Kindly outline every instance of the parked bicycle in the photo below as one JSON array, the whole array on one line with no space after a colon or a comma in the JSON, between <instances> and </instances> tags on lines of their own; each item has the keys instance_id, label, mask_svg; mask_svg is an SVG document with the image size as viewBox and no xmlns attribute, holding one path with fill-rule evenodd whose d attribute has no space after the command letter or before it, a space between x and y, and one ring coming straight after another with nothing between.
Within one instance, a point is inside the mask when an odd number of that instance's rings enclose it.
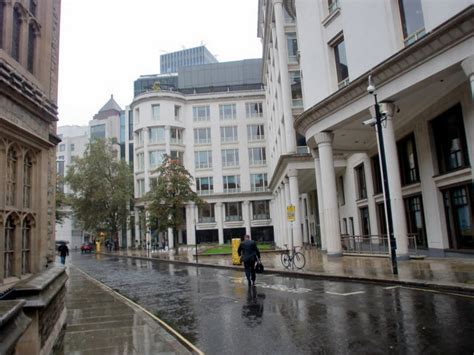
<instances>
[{"instance_id":1,"label":"parked bicycle","mask_svg":"<svg viewBox=\"0 0 474 355\"><path fill-rule=\"evenodd\" d=\"M290 268L291 264L292 265L298 269L302 269L305 265L305 258L304 254L299 251L297 251L297 248L301 249L299 248L301 247L295 247L294 246L292 250L288 249L288 248L287 244L284 244L287 250L283 250L281 255L281 259L282 265L286 268Z\"/></svg>"}]
</instances>

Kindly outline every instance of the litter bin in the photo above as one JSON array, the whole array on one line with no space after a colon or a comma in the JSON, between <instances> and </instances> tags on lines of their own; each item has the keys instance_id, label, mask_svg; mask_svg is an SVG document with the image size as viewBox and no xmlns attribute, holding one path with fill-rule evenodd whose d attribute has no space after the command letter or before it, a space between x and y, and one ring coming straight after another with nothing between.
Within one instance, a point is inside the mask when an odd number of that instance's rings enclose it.
<instances>
[{"instance_id":1,"label":"litter bin","mask_svg":"<svg viewBox=\"0 0 474 355\"><path fill-rule=\"evenodd\" d=\"M240 238L233 238L232 241L232 264L235 265L241 265L240 257L238 254L238 249L240 245L241 241Z\"/></svg>"}]
</instances>

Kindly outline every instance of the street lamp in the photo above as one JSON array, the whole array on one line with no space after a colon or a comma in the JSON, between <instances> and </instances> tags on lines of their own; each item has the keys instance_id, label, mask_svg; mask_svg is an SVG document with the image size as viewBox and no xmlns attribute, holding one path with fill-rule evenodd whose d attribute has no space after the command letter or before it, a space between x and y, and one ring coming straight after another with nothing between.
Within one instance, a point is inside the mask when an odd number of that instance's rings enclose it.
<instances>
[{"instance_id":1,"label":"street lamp","mask_svg":"<svg viewBox=\"0 0 474 355\"><path fill-rule=\"evenodd\" d=\"M385 151L382 129L382 121L387 118L380 111L380 107L377 98L376 89L373 83L370 75L369 75L367 91L370 94L374 96L375 104L374 103L375 115L375 122L373 120L365 121L364 124L369 124L373 126L375 123L379 145L379 156L382 174L384 200L386 215L386 220L388 235L388 239L390 250L392 269L394 275L398 275L398 270L396 252L396 241L394 236L392 215L390 197Z\"/></svg>"},{"instance_id":2,"label":"street lamp","mask_svg":"<svg viewBox=\"0 0 474 355\"><path fill-rule=\"evenodd\" d=\"M195 240L195 251L196 259L196 263L198 263L198 245L197 245L198 243L197 234L196 219L194 219L194 224Z\"/></svg>"}]
</instances>

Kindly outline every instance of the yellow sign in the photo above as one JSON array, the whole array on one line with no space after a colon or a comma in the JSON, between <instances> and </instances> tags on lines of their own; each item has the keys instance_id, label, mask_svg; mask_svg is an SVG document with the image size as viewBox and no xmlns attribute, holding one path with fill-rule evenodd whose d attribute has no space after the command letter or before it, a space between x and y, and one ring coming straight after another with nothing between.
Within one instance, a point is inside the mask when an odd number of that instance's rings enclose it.
<instances>
[{"instance_id":1,"label":"yellow sign","mask_svg":"<svg viewBox=\"0 0 474 355\"><path fill-rule=\"evenodd\" d=\"M240 245L241 241L240 238L233 238L232 241L232 261L233 265L241 265L240 257L239 257L238 253L238 249Z\"/></svg>"},{"instance_id":2,"label":"yellow sign","mask_svg":"<svg viewBox=\"0 0 474 355\"><path fill-rule=\"evenodd\" d=\"M294 222L295 220L295 206L293 205L289 205L287 208L287 218L289 222Z\"/></svg>"}]
</instances>

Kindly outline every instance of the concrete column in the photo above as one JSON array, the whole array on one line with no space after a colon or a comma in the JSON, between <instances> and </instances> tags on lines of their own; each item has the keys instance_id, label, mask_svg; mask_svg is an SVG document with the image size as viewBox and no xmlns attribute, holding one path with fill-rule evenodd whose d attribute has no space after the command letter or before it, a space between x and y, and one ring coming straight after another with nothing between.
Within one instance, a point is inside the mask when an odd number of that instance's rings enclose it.
<instances>
[{"instance_id":1,"label":"concrete column","mask_svg":"<svg viewBox=\"0 0 474 355\"><path fill-rule=\"evenodd\" d=\"M318 145L320 159L322 190L324 190L323 196L324 218L324 230L326 235L327 251L328 255L337 256L342 255L342 250L339 229L339 215L337 197L336 180L334 166L332 143L334 136L332 132L322 132L315 135L315 139Z\"/></svg>"},{"instance_id":2,"label":"concrete column","mask_svg":"<svg viewBox=\"0 0 474 355\"><path fill-rule=\"evenodd\" d=\"M285 186L281 185L278 187L279 203L279 208L280 230L280 245L282 248L284 244L288 244L288 231L286 213L286 209L285 194L284 187Z\"/></svg>"},{"instance_id":3,"label":"concrete column","mask_svg":"<svg viewBox=\"0 0 474 355\"><path fill-rule=\"evenodd\" d=\"M274 0L275 27L278 46L278 54L280 74L280 82L282 94L280 98L283 105L283 109L286 141L285 153L296 153L296 141L295 132L293 126L293 118L291 102L292 98L291 94L288 67L288 59L287 40L284 27L285 23L284 17L283 0Z\"/></svg>"},{"instance_id":4,"label":"concrete column","mask_svg":"<svg viewBox=\"0 0 474 355\"><path fill-rule=\"evenodd\" d=\"M187 244L189 245L193 245L196 243L195 234L195 229L194 227L196 222L195 219L194 211L195 205L193 204L187 204L186 207L186 226Z\"/></svg>"},{"instance_id":5,"label":"concrete column","mask_svg":"<svg viewBox=\"0 0 474 355\"><path fill-rule=\"evenodd\" d=\"M223 203L219 202L215 204L215 213L216 223L218 231L218 238L219 244L224 244L224 240L223 221L223 211L222 213Z\"/></svg>"},{"instance_id":6,"label":"concrete column","mask_svg":"<svg viewBox=\"0 0 474 355\"><path fill-rule=\"evenodd\" d=\"M326 234L325 230L324 215L324 203L322 183L321 170L320 162L319 153L316 149L312 149L312 154L314 159L316 183L317 195L318 211L320 232L321 244L321 248L323 251L327 251Z\"/></svg>"},{"instance_id":7,"label":"concrete column","mask_svg":"<svg viewBox=\"0 0 474 355\"><path fill-rule=\"evenodd\" d=\"M283 181L283 185L285 198L284 213L284 220L286 224L286 231L287 229L286 238L286 243L290 249L291 248L292 248L294 244L294 237L292 223L288 222L287 215L287 207L292 203L290 189L289 183L289 179L287 176Z\"/></svg>"},{"instance_id":8,"label":"concrete column","mask_svg":"<svg viewBox=\"0 0 474 355\"><path fill-rule=\"evenodd\" d=\"M243 209L242 211L246 233L247 234L251 236L251 218L250 213L251 213L250 209L250 205L249 201L243 201L242 206L243 204Z\"/></svg>"},{"instance_id":9,"label":"concrete column","mask_svg":"<svg viewBox=\"0 0 474 355\"><path fill-rule=\"evenodd\" d=\"M174 241L174 237L173 230L172 228L168 228L168 245L169 249L173 249L175 248Z\"/></svg>"},{"instance_id":10,"label":"concrete column","mask_svg":"<svg viewBox=\"0 0 474 355\"><path fill-rule=\"evenodd\" d=\"M295 222L292 223L293 233L293 245L298 246L303 246L303 239L301 229L302 218L303 210L302 212L299 196L298 172L295 168L294 170L288 170L289 183L290 191L291 204L295 206Z\"/></svg>"},{"instance_id":11,"label":"concrete column","mask_svg":"<svg viewBox=\"0 0 474 355\"><path fill-rule=\"evenodd\" d=\"M273 199L269 201L271 202L269 203L270 213L270 217L272 222L274 233L274 243L277 245L277 228L275 214L275 206L276 202L275 199L275 195L273 195Z\"/></svg>"},{"instance_id":12,"label":"concrete column","mask_svg":"<svg viewBox=\"0 0 474 355\"><path fill-rule=\"evenodd\" d=\"M384 143L387 171L392 215L393 229L397 245L397 257L408 258L408 248L407 227L405 211L401 187L400 170L395 135L393 125L393 117L395 110L395 105L392 103L380 103L381 114L386 115L382 125L382 131Z\"/></svg>"}]
</instances>

